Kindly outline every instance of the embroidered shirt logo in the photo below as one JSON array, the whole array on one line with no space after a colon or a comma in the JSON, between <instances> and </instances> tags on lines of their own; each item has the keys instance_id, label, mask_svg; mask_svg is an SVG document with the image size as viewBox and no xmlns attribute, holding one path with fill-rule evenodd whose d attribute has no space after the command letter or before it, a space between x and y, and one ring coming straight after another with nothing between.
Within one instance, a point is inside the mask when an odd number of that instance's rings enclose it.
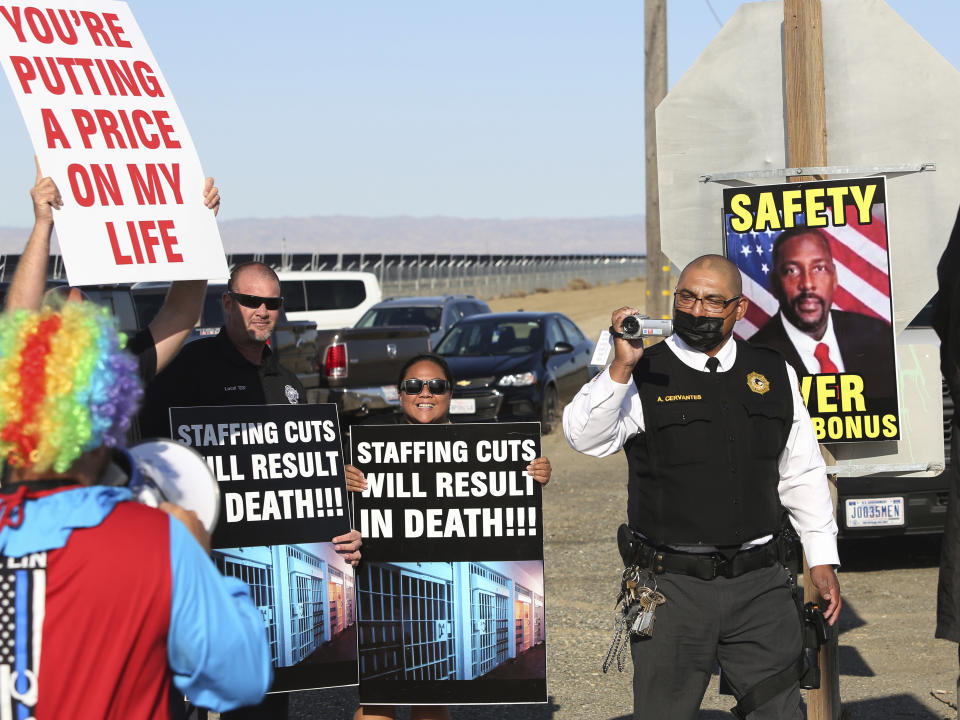
<instances>
[{"instance_id":1,"label":"embroidered shirt logo","mask_svg":"<svg viewBox=\"0 0 960 720\"><path fill-rule=\"evenodd\" d=\"M747 383L749 388L754 392L761 395L767 393L770 389L770 383L765 376L756 372L751 372L747 377Z\"/></svg>"},{"instance_id":2,"label":"embroidered shirt logo","mask_svg":"<svg viewBox=\"0 0 960 720\"><path fill-rule=\"evenodd\" d=\"M702 394L674 394L676 395L657 396L657 403L683 401L687 401L702 400Z\"/></svg>"},{"instance_id":3,"label":"embroidered shirt logo","mask_svg":"<svg viewBox=\"0 0 960 720\"><path fill-rule=\"evenodd\" d=\"M284 393L287 399L290 404L297 404L299 400L299 393L295 388L288 384L284 386Z\"/></svg>"}]
</instances>

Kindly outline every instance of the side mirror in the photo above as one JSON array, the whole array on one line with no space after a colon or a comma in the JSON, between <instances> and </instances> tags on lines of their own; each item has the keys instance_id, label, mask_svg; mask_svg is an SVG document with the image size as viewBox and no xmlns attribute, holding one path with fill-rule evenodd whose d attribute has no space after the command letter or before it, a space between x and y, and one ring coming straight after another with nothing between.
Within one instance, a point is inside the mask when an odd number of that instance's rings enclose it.
<instances>
[{"instance_id":1,"label":"side mirror","mask_svg":"<svg viewBox=\"0 0 960 720\"><path fill-rule=\"evenodd\" d=\"M574 350L574 346L569 343L565 342L557 342L552 349L548 354L551 355L563 354L572 353Z\"/></svg>"}]
</instances>

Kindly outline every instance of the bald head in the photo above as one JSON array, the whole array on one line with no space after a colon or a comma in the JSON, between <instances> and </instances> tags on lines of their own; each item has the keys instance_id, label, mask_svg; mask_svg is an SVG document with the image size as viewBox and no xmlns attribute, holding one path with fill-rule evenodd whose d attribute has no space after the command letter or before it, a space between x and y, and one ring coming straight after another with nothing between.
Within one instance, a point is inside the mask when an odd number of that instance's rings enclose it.
<instances>
[{"instance_id":1,"label":"bald head","mask_svg":"<svg viewBox=\"0 0 960 720\"><path fill-rule=\"evenodd\" d=\"M692 261L683 269L677 287L684 287L684 283L691 275L708 274L713 276L725 289L724 294L726 298L742 295L742 280L740 272L735 264L723 256L714 254L708 254L699 257Z\"/></svg>"},{"instance_id":2,"label":"bald head","mask_svg":"<svg viewBox=\"0 0 960 720\"><path fill-rule=\"evenodd\" d=\"M248 262L236 266L231 273L227 285L227 291L244 292L238 289L238 285L245 284L250 281L263 282L267 282L271 281L275 283L277 289L275 293L270 293L270 295L279 295L280 291L280 281L275 271L269 266L259 262Z\"/></svg>"}]
</instances>

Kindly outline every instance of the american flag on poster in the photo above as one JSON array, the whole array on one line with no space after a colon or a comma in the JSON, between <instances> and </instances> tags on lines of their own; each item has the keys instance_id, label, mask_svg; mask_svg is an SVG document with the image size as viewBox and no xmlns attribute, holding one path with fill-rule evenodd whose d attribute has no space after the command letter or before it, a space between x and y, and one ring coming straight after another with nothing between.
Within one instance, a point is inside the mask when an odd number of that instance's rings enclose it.
<instances>
[{"instance_id":1,"label":"american flag on poster","mask_svg":"<svg viewBox=\"0 0 960 720\"><path fill-rule=\"evenodd\" d=\"M873 207L872 224L859 224L854 205L846 206L846 225L834 226L831 215L828 225L820 228L828 237L837 273L837 288L833 297L832 309L851 311L879 318L892 324L885 205L879 204ZM732 214L725 217L727 256L739 266L743 279L743 294L750 302L746 315L735 327L735 335L747 340L779 310L779 303L770 290L770 275L773 271L772 249L780 230L736 232L731 225ZM804 214L800 212L795 220L798 225L806 224Z\"/></svg>"}]
</instances>

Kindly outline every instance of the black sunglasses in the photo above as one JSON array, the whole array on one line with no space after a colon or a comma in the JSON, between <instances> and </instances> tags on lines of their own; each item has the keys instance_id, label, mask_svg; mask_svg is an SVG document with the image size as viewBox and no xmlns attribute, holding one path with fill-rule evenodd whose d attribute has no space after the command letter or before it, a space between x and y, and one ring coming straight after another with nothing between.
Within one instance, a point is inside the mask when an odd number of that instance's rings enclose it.
<instances>
[{"instance_id":1,"label":"black sunglasses","mask_svg":"<svg viewBox=\"0 0 960 720\"><path fill-rule=\"evenodd\" d=\"M283 297L265 297L240 293L233 291L228 291L228 294L241 305L248 308L258 308L262 305L265 305L266 309L272 311L279 310L283 303Z\"/></svg>"},{"instance_id":2,"label":"black sunglasses","mask_svg":"<svg viewBox=\"0 0 960 720\"><path fill-rule=\"evenodd\" d=\"M450 389L450 384L446 379L436 378L428 380L423 380L415 378L412 378L401 381L400 388L404 393L411 395L415 395L420 393L425 385L426 385L430 393L436 395L445 394Z\"/></svg>"}]
</instances>

